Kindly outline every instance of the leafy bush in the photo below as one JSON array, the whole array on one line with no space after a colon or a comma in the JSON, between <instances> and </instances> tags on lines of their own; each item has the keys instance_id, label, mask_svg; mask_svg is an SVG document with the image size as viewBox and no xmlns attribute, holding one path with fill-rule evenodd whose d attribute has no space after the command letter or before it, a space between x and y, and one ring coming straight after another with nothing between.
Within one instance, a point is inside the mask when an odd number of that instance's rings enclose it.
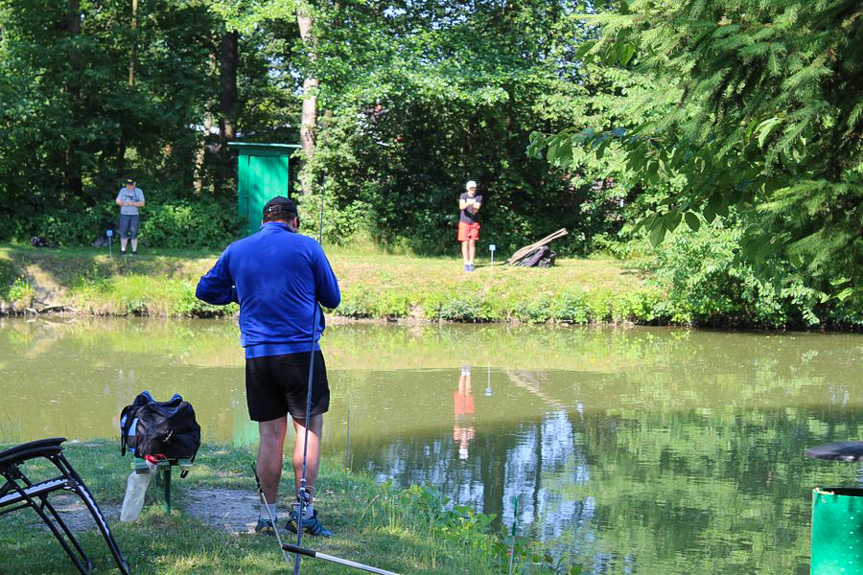
<instances>
[{"instance_id":1,"label":"leafy bush","mask_svg":"<svg viewBox=\"0 0 863 575\"><path fill-rule=\"evenodd\" d=\"M802 277L794 275L790 264L779 261L764 262L760 271L738 258L739 242L742 233L740 229L720 223L718 219L708 226L703 226L696 232L681 227L663 243L657 251L656 283L668 294L667 299L658 303L655 309L662 316L667 316L674 322L704 325L759 325L767 327L783 327L789 325L811 325L819 322L819 314L824 315L820 291L804 285ZM762 279L770 277L790 277L785 284L778 284ZM782 274L775 273L781 268Z\"/></svg>"},{"instance_id":2,"label":"leafy bush","mask_svg":"<svg viewBox=\"0 0 863 575\"><path fill-rule=\"evenodd\" d=\"M368 203L360 200L355 200L343 205L339 205L338 198L324 198L323 213L323 239L326 244L345 245L353 243L361 236L369 234L369 215L372 209ZM322 206L320 195L309 195L299 197L298 206L302 233L318 238Z\"/></svg>"},{"instance_id":3,"label":"leafy bush","mask_svg":"<svg viewBox=\"0 0 863 575\"><path fill-rule=\"evenodd\" d=\"M140 235L147 245L152 247L182 249L189 248L222 248L238 238L245 223L237 214L234 206L229 206L208 198L203 198L197 202L181 201L171 203L148 205L147 213L142 215L140 226Z\"/></svg>"},{"instance_id":4,"label":"leafy bush","mask_svg":"<svg viewBox=\"0 0 863 575\"><path fill-rule=\"evenodd\" d=\"M464 296L453 296L444 301L434 310L433 317L436 319L465 322L482 322L494 320L495 318L488 302L483 298L473 295L466 295Z\"/></svg>"},{"instance_id":5,"label":"leafy bush","mask_svg":"<svg viewBox=\"0 0 863 575\"><path fill-rule=\"evenodd\" d=\"M56 208L49 212L25 210L13 217L0 216L0 239L29 243L32 237L39 236L54 244L63 246L89 245L96 239L103 236L106 230L116 228L117 216L105 206L97 206L77 209L73 206L68 208Z\"/></svg>"},{"instance_id":6,"label":"leafy bush","mask_svg":"<svg viewBox=\"0 0 863 575\"><path fill-rule=\"evenodd\" d=\"M356 318L368 318L373 317L373 307L374 297L368 289L362 286L356 287L351 286L343 290L342 297L338 310L338 314L345 317Z\"/></svg>"},{"instance_id":7,"label":"leafy bush","mask_svg":"<svg viewBox=\"0 0 863 575\"><path fill-rule=\"evenodd\" d=\"M28 306L31 305L32 301L36 294L35 290L28 279L24 277L18 277L8 289L7 291L6 298L9 301L22 303Z\"/></svg>"}]
</instances>

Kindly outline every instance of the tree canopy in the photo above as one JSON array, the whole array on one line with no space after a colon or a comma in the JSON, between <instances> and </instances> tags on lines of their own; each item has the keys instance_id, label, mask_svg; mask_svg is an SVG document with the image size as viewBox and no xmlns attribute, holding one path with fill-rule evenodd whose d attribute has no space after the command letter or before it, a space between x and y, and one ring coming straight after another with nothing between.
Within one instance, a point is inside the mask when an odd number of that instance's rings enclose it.
<instances>
[{"instance_id":1,"label":"tree canopy","mask_svg":"<svg viewBox=\"0 0 863 575\"><path fill-rule=\"evenodd\" d=\"M585 59L651 78L651 88L630 96L643 111L641 122L617 121L614 126L579 125L551 136L535 135L535 148L546 148L551 161L566 163L572 145L600 156L607 146L618 146L626 156L626 168L638 174L644 188L662 191L642 222L656 245L683 220L694 230L718 217L735 218L743 232L739 244L745 260L787 280L793 272L779 270L783 260L810 278L810 284L828 297L847 298L861 281L863 202L861 139L863 116L861 46L863 10L858 2L847 0L811 2L776 0L768 2L725 0L671 2L667 1L637 0L617 2L610 12L585 17L598 28L598 37L580 45Z\"/></svg>"},{"instance_id":2,"label":"tree canopy","mask_svg":"<svg viewBox=\"0 0 863 575\"><path fill-rule=\"evenodd\" d=\"M819 306L854 307L861 278L861 130L863 126L861 6L852 0L608 0L455 1L451 0L66 0L62 2L0 0L0 211L0 240L22 240L41 233L60 243L85 244L112 223L117 182L133 173L149 195L145 234L160 245L220 246L240 231L235 218L236 161L227 148L228 141L303 143L295 160L296 194L328 193L327 241L349 242L364 234L380 245L436 254L455 253L456 201L467 179L476 180L485 199L483 244L496 243L503 254L565 226L571 233L554 247L565 254L645 253L643 238L659 248L657 263L672 277L711 278L712 271L693 270L694 245L714 255L730 286L758 284L759 298L802 305L808 322L819 321ZM224 214L219 219L195 218L200 212Z\"/></svg>"}]
</instances>

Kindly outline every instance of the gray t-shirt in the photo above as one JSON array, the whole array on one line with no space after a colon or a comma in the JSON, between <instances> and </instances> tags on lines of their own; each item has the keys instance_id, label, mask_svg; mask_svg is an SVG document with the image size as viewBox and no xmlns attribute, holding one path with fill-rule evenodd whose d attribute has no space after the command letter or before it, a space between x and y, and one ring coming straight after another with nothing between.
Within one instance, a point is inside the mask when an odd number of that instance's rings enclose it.
<instances>
[{"instance_id":1,"label":"gray t-shirt","mask_svg":"<svg viewBox=\"0 0 863 575\"><path fill-rule=\"evenodd\" d=\"M467 223L475 223L479 221L478 213L466 209L460 211L460 216L459 221ZM477 193L473 196L466 192L465 192L460 195L460 200L466 200L470 204L474 203L478 204L482 204L483 196Z\"/></svg>"},{"instance_id":2,"label":"gray t-shirt","mask_svg":"<svg viewBox=\"0 0 863 575\"><path fill-rule=\"evenodd\" d=\"M120 189L116 199L125 202L141 202L145 201L144 194L140 188L136 187L131 191L124 187ZM139 215L139 208L135 206L120 206L120 215Z\"/></svg>"}]
</instances>

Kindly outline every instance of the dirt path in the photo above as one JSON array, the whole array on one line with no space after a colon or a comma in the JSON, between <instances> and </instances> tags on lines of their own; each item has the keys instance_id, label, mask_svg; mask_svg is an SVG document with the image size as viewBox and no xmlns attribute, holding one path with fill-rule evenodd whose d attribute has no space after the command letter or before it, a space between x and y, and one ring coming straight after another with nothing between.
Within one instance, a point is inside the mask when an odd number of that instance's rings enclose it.
<instances>
[{"instance_id":1,"label":"dirt path","mask_svg":"<svg viewBox=\"0 0 863 575\"><path fill-rule=\"evenodd\" d=\"M257 499L252 492L245 490L211 489L201 489L190 492L182 508L184 513L208 525L219 528L231 533L252 533L258 518ZM77 497L70 495L61 495L53 498L52 502L73 531L79 532L97 528L95 522L83 503ZM99 505L110 526L116 525L119 521L121 504Z\"/></svg>"}]
</instances>

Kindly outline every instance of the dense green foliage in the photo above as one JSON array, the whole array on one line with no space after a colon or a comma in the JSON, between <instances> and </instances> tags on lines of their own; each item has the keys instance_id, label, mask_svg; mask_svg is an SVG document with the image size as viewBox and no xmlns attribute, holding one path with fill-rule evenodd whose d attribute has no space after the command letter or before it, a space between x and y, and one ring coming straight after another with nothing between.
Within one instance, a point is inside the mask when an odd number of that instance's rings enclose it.
<instances>
[{"instance_id":1,"label":"dense green foliage","mask_svg":"<svg viewBox=\"0 0 863 575\"><path fill-rule=\"evenodd\" d=\"M529 133L539 125L551 130L563 128L578 117L572 113L581 90L570 38L579 34L578 22L570 15L585 8L586 3L552 1L522 3L470 3L412 2L402 8L396 3L344 3L320 16L324 23L317 67L324 107L333 111L324 121L319 153L311 169L327 174L337 207L362 210L374 237L387 244L404 243L415 251L436 253L454 251L458 196L469 178L477 181L485 203L483 240L509 251L564 226L574 231L569 249L584 251L586 238L609 225L600 208L591 213L583 208L593 182L573 182L570 175L524 155Z\"/></svg>"},{"instance_id":2,"label":"dense green foliage","mask_svg":"<svg viewBox=\"0 0 863 575\"><path fill-rule=\"evenodd\" d=\"M586 253L595 234L618 229L618 205L594 185L595 172L575 176L524 154L530 132L538 127L551 132L581 120L585 92L573 42L585 28L576 15L591 5L578 0L544 0L521 4L493 2L313 2L306 6L314 21L314 44L302 44L296 21L297 1L215 2L164 0L142 3L134 19L129 2L78 0L50 4L5 0L0 3L0 99L5 103L0 125L7 136L0 144L0 239L26 240L37 234L66 245L88 244L114 223L116 207L111 203L122 178L133 172L148 197L142 223L144 240L159 248L189 245L179 212L212 196L226 213L234 211L234 161L226 151L225 119L231 120L238 138L253 141L297 142L302 77L318 78L317 153L306 165L313 192L326 182L332 217L329 239L347 240L357 234L367 234L377 243L433 253L453 252L458 197L467 179L477 180L486 200L484 240L509 251L564 226L573 231L558 251ZM224 35L238 31L235 101L227 103ZM227 224L222 235L202 228L194 245L220 246L239 229Z\"/></svg>"},{"instance_id":3,"label":"dense green foliage","mask_svg":"<svg viewBox=\"0 0 863 575\"><path fill-rule=\"evenodd\" d=\"M87 245L116 223L115 193L125 175L135 173L148 198L142 217L142 241L152 248L222 247L243 229L235 214L236 160L226 147L229 140L298 143L302 102L314 98L313 147L292 160L295 190L303 194L303 213L317 213L321 191L326 194L325 242L345 245L370 244L413 253L454 254L458 198L467 179L475 179L485 199L480 254L493 242L502 256L563 226L571 233L553 246L563 256L604 252L623 257L648 255L668 237L673 248L656 253L663 289L694 306L667 312L690 322L739 321L770 325L853 322L861 301L861 133L863 129L861 7L853 0L688 0L461 2L449 0L247 1L159 0L141 3L136 14L127 0L0 1L0 235L0 240L27 241L35 234L62 245ZM671 238L684 224L739 282L680 272L702 266L699 250L681 249L687 238ZM307 41L302 40L298 14L312 19ZM700 297L713 300L701 310Z\"/></svg>"},{"instance_id":4,"label":"dense green foliage","mask_svg":"<svg viewBox=\"0 0 863 575\"><path fill-rule=\"evenodd\" d=\"M174 237L188 230L186 218L177 214L194 205L194 219L213 218L217 212L236 212L231 158L227 156L223 134L210 133L224 114L220 112L219 42L228 25L211 2L162 0L141 2L134 20L130 3L121 0L52 2L0 1L0 131L5 135L0 144L0 238L28 241L35 234L64 245L87 245L115 224L117 208L113 201L124 177L134 174L148 199L142 224L144 241L167 248L189 245L189 237ZM242 125L251 132L272 124L287 100L292 105L298 100L291 90L272 92L267 72L267 52L259 49L261 37L253 33L243 36L238 72L241 89L238 98ZM238 226L229 216L196 226L194 245L216 246L237 235ZM267 30L270 39L289 32Z\"/></svg>"},{"instance_id":5,"label":"dense green foliage","mask_svg":"<svg viewBox=\"0 0 863 575\"><path fill-rule=\"evenodd\" d=\"M615 10L588 18L599 27L597 40L583 43L580 51L587 59L651 81L644 90L628 92L641 118L626 114L610 123L582 124L550 136L534 135L534 152L545 149L552 162L569 165L572 146L599 159L608 148L622 152L626 162L619 170L637 174L646 209L641 224L656 246L683 221L694 231L718 218L738 231L731 247L740 249L735 267L748 266L764 285L774 284L773 290L760 290L761 296L774 299L808 290L817 302L860 300L855 290L862 279L860 230L863 198L861 132L863 128L861 45L863 14L858 2L839 0L812 3L793 0L755 1L691 1L638 0L616 2ZM808 314L807 320L813 323L830 315Z\"/></svg>"}]
</instances>

